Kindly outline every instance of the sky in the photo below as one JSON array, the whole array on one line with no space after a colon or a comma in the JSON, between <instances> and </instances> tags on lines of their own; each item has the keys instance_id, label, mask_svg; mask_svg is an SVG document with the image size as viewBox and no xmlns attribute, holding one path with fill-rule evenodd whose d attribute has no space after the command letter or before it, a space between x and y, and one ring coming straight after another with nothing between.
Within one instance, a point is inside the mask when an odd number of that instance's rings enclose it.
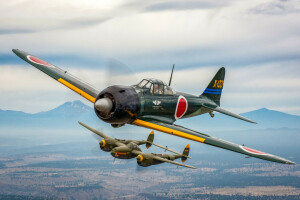
<instances>
[{"instance_id":1,"label":"sky","mask_svg":"<svg viewBox=\"0 0 300 200\"><path fill-rule=\"evenodd\" d=\"M240 113L265 107L274 110L300 115L300 4L300 0L230 0L226 1L208 0L201 1L159 0L148 1L130 0L119 1L97 0L18 0L8 1L0 0L0 93L0 110L17 110L33 113L51 109L67 101L78 99L91 106L90 103L15 56L11 51L14 47L28 52L49 62L90 83L101 90L111 84L134 84L147 77L158 78L168 82L172 65L176 63L172 86L174 90L200 95L220 67L226 67L226 74L221 102L221 106L236 113ZM117 66L126 66L120 71Z\"/></svg>"}]
</instances>

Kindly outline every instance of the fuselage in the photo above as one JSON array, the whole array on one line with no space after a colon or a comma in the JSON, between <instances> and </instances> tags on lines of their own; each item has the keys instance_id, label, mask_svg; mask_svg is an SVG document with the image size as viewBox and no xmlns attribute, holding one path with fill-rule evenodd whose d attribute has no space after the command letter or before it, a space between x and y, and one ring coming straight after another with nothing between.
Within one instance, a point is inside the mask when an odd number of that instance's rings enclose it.
<instances>
[{"instance_id":1,"label":"fuselage","mask_svg":"<svg viewBox=\"0 0 300 200\"><path fill-rule=\"evenodd\" d=\"M194 116L203 114L209 111L202 106L206 100L200 97L193 95L181 92L177 92L173 91L173 94L167 94L169 95L161 94L150 94L148 90L138 89L134 88L138 94L140 105L140 111L138 116L142 119L145 118L152 118L167 122L172 123L177 120L182 118L186 118Z\"/></svg>"},{"instance_id":2,"label":"fuselage","mask_svg":"<svg viewBox=\"0 0 300 200\"><path fill-rule=\"evenodd\" d=\"M108 87L101 92L96 99L96 103L99 99L104 102L100 106L95 104L95 112L100 119L114 125L122 125L130 122L134 118L163 121L171 124L175 121L181 118L185 118L203 114L209 112L208 108L203 107L206 103L215 104L207 98L180 92L173 91L172 89L161 81L154 79L143 79L144 83L131 86L126 86L116 85ZM103 100L112 102L108 107Z\"/></svg>"},{"instance_id":3,"label":"fuselage","mask_svg":"<svg viewBox=\"0 0 300 200\"><path fill-rule=\"evenodd\" d=\"M125 144L121 146L116 147L111 150L111 155L116 158L123 159L129 159L133 158L137 156L136 154L132 153L133 150L140 151L142 150L137 146L139 145L133 142L129 142L131 143Z\"/></svg>"}]
</instances>

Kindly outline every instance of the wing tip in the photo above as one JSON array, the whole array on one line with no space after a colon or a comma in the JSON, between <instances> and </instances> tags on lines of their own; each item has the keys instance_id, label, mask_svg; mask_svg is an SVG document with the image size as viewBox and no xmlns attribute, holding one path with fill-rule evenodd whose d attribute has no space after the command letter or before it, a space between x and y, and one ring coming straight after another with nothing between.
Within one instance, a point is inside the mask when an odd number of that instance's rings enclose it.
<instances>
[{"instance_id":1,"label":"wing tip","mask_svg":"<svg viewBox=\"0 0 300 200\"><path fill-rule=\"evenodd\" d=\"M84 127L87 128L88 126L80 121L78 121L78 125L79 124Z\"/></svg>"},{"instance_id":2,"label":"wing tip","mask_svg":"<svg viewBox=\"0 0 300 200\"><path fill-rule=\"evenodd\" d=\"M256 124L258 123L254 121L243 116L236 114L234 115L236 115L236 119L237 118L241 120L243 120L250 123ZM230 116L235 117L235 116L229 115Z\"/></svg>"},{"instance_id":3,"label":"wing tip","mask_svg":"<svg viewBox=\"0 0 300 200\"><path fill-rule=\"evenodd\" d=\"M296 163L292 161L287 160L285 163L286 164L295 165Z\"/></svg>"},{"instance_id":4,"label":"wing tip","mask_svg":"<svg viewBox=\"0 0 300 200\"><path fill-rule=\"evenodd\" d=\"M255 124L259 124L257 122L250 120L246 118L248 122Z\"/></svg>"},{"instance_id":5,"label":"wing tip","mask_svg":"<svg viewBox=\"0 0 300 200\"><path fill-rule=\"evenodd\" d=\"M30 54L28 53L18 49L12 49L12 52L19 57L24 60L27 61L26 56Z\"/></svg>"},{"instance_id":6,"label":"wing tip","mask_svg":"<svg viewBox=\"0 0 300 200\"><path fill-rule=\"evenodd\" d=\"M12 52L16 54L17 56L20 52L20 50L19 49L12 49Z\"/></svg>"}]
</instances>

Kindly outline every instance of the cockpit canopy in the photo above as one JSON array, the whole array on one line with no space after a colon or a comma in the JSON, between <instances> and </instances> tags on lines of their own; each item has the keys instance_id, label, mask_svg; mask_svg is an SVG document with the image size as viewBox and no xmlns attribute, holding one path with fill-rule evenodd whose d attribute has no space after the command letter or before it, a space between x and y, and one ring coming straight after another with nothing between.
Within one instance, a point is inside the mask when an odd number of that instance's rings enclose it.
<instances>
[{"instance_id":1,"label":"cockpit canopy","mask_svg":"<svg viewBox=\"0 0 300 200\"><path fill-rule=\"evenodd\" d=\"M160 95L173 95L173 92L171 88L170 87L160 80L156 79L143 79L141 82L136 85L137 88L144 89L148 89L151 94Z\"/></svg>"},{"instance_id":2,"label":"cockpit canopy","mask_svg":"<svg viewBox=\"0 0 300 200\"><path fill-rule=\"evenodd\" d=\"M130 142L129 145L128 145L131 150L139 150L138 145L133 142Z\"/></svg>"}]
</instances>

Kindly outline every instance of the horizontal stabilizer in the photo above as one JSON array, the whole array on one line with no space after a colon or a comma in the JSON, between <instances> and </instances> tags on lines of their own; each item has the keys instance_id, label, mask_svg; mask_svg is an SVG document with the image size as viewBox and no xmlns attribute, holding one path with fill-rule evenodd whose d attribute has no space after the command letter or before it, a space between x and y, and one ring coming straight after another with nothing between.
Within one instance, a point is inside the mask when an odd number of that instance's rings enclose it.
<instances>
[{"instance_id":1,"label":"horizontal stabilizer","mask_svg":"<svg viewBox=\"0 0 300 200\"><path fill-rule=\"evenodd\" d=\"M179 163L174 161L159 157L160 156L157 156L153 157L153 158L162 162L165 162L181 166L193 169L197 169L197 168L192 166L181 164L183 163Z\"/></svg>"},{"instance_id":2,"label":"horizontal stabilizer","mask_svg":"<svg viewBox=\"0 0 300 200\"><path fill-rule=\"evenodd\" d=\"M249 119L239 115L226 110L222 108L217 106L217 107L214 108L214 107L204 105L206 106L203 106L211 110L224 114L229 116L234 117L238 119L239 119L252 123L257 124L257 123Z\"/></svg>"},{"instance_id":3,"label":"horizontal stabilizer","mask_svg":"<svg viewBox=\"0 0 300 200\"><path fill-rule=\"evenodd\" d=\"M184 157L191 158L190 156L186 155L184 155L178 152L163 146L153 143L150 143L153 145L163 149L171 152L179 155Z\"/></svg>"}]
</instances>

